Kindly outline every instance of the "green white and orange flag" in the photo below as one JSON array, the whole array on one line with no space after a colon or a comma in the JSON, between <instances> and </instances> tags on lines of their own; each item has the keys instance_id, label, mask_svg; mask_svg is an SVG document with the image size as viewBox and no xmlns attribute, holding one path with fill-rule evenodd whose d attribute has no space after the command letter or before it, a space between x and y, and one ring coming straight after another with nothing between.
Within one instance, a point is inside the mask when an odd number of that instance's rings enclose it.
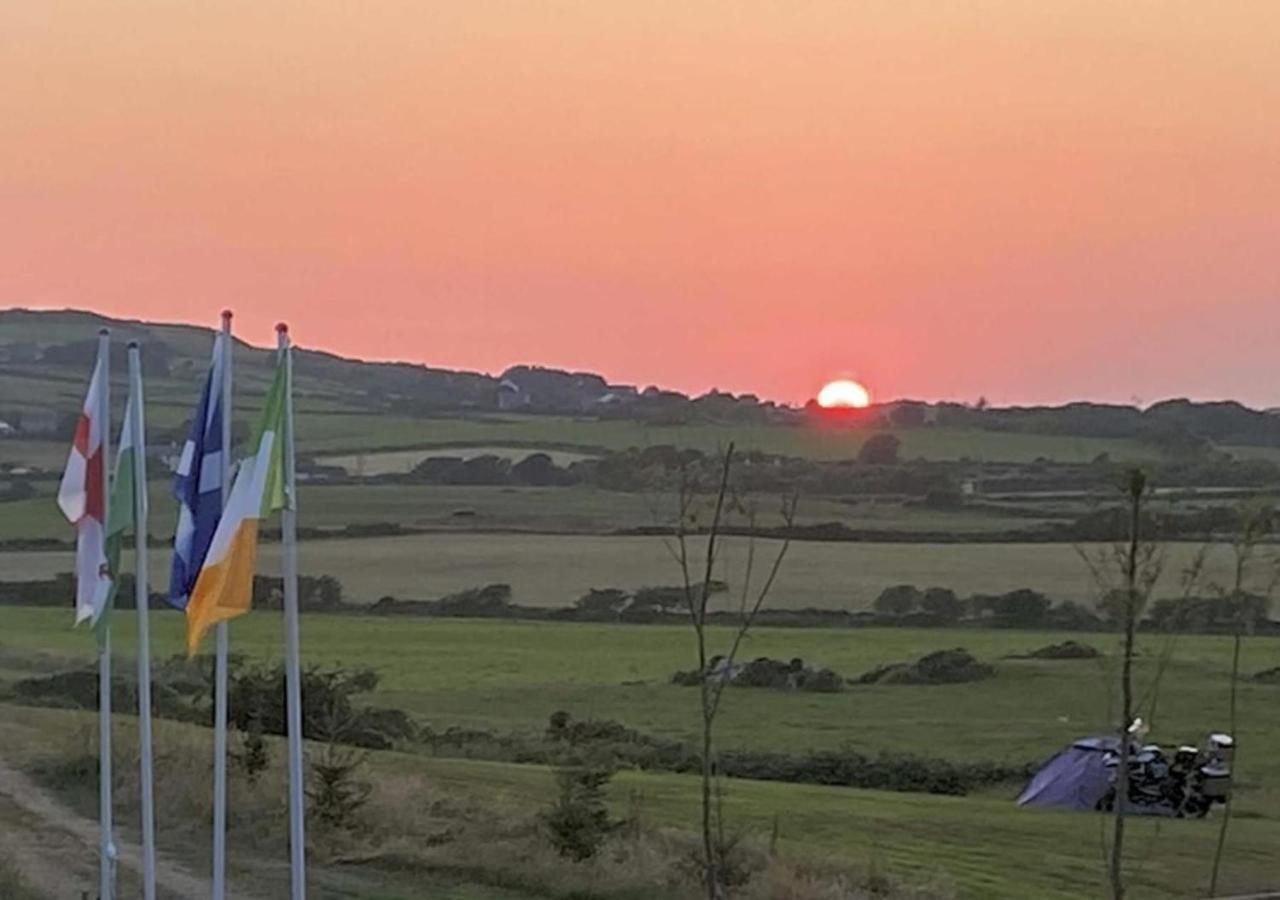
<instances>
[{"instance_id":1,"label":"green white and orange flag","mask_svg":"<svg viewBox=\"0 0 1280 900\"><path fill-rule=\"evenodd\" d=\"M285 363L278 364L251 451L241 462L229 496L186 608L188 655L194 655L206 631L217 623L246 613L250 609L260 520L285 507L284 480L284 419Z\"/></svg>"}]
</instances>

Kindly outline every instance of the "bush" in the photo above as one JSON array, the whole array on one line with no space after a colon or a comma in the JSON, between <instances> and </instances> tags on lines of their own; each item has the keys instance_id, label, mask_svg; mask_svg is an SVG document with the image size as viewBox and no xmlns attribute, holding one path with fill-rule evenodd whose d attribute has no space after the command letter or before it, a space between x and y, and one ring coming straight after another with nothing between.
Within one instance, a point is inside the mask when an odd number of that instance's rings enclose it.
<instances>
[{"instance_id":1,"label":"bush","mask_svg":"<svg viewBox=\"0 0 1280 900\"><path fill-rule=\"evenodd\" d=\"M868 438L860 449L857 460L861 463L876 465L895 465L898 461L898 455L901 442L896 436L890 433L878 433Z\"/></svg>"},{"instance_id":2,"label":"bush","mask_svg":"<svg viewBox=\"0 0 1280 900\"><path fill-rule=\"evenodd\" d=\"M917 609L922 604L923 594L913 585L903 584L886 588L876 599L873 604L875 611L886 615L897 616L903 616Z\"/></svg>"},{"instance_id":3,"label":"bush","mask_svg":"<svg viewBox=\"0 0 1280 900\"><path fill-rule=\"evenodd\" d=\"M1028 654L1029 658L1042 659L1086 659L1095 658L1100 655L1096 648L1086 644L1079 643L1073 640L1068 640L1061 643L1042 647Z\"/></svg>"},{"instance_id":4,"label":"bush","mask_svg":"<svg viewBox=\"0 0 1280 900\"><path fill-rule=\"evenodd\" d=\"M376 673L368 669L358 670L309 668L301 673L303 735L309 739L328 740L333 729L330 719L342 721L341 742L370 749L389 749L398 741L413 738L417 729L402 710L354 705L355 695L371 693L380 681ZM285 674L282 666L271 669L238 669L231 674L228 694L229 722L245 732L256 726L265 734L286 735Z\"/></svg>"},{"instance_id":5,"label":"bush","mask_svg":"<svg viewBox=\"0 0 1280 900\"><path fill-rule=\"evenodd\" d=\"M356 815L368 802L373 786L357 777L365 760L366 754L336 742L339 736L334 736L309 763L309 783L306 793L310 801L308 812L325 827L338 830L351 829L356 823Z\"/></svg>"},{"instance_id":6,"label":"bush","mask_svg":"<svg viewBox=\"0 0 1280 900\"><path fill-rule=\"evenodd\" d=\"M864 684L900 684L927 685L972 682L992 677L995 673L994 668L980 662L962 648L933 652L910 664L892 664L878 667L860 677L857 682Z\"/></svg>"},{"instance_id":7,"label":"bush","mask_svg":"<svg viewBox=\"0 0 1280 900\"><path fill-rule=\"evenodd\" d=\"M556 802L542 817L552 844L560 855L581 862L594 856L608 836L618 826L609 819L605 798L605 789L612 777L612 772L602 768L571 766L560 766L555 772L558 794Z\"/></svg>"},{"instance_id":8,"label":"bush","mask_svg":"<svg viewBox=\"0 0 1280 900\"><path fill-rule=\"evenodd\" d=\"M484 616L501 617L510 613L512 590L509 584L494 583L482 587L469 589L442 597L436 604L437 612L441 615L452 615L474 617Z\"/></svg>"},{"instance_id":9,"label":"bush","mask_svg":"<svg viewBox=\"0 0 1280 900\"><path fill-rule=\"evenodd\" d=\"M764 657L730 667L722 656L715 656L710 660L705 674L694 670L676 672L671 678L672 683L681 686L696 686L706 678L723 679L738 687L761 688L815 692L838 692L844 689L844 678L828 668L814 669L806 667L803 660L797 657L786 662Z\"/></svg>"},{"instance_id":10,"label":"bush","mask_svg":"<svg viewBox=\"0 0 1280 900\"><path fill-rule=\"evenodd\" d=\"M936 617L941 620L948 622L956 621L963 617L965 610L964 604L951 589L932 587L926 590L920 600L920 607L924 612Z\"/></svg>"}]
</instances>

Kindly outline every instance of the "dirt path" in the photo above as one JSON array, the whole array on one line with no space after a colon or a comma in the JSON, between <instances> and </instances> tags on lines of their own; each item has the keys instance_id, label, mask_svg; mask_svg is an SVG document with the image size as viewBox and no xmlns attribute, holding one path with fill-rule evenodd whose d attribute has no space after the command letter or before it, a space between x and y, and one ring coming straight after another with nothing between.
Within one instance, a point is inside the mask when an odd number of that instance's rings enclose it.
<instances>
[{"instance_id":1,"label":"dirt path","mask_svg":"<svg viewBox=\"0 0 1280 900\"><path fill-rule=\"evenodd\" d=\"M86 890L90 899L97 896L98 838L97 823L78 815L56 800L23 773L0 761L0 820L5 826L0 832L0 846L36 890L54 900L78 900ZM161 855L157 859L157 890L160 895L178 900L194 900L208 895L208 878L195 875L176 862ZM123 840L118 833L116 838L119 854L117 895L123 899L139 895L138 874L141 870L141 851L138 845ZM228 894L236 900L251 900L242 894Z\"/></svg>"}]
</instances>

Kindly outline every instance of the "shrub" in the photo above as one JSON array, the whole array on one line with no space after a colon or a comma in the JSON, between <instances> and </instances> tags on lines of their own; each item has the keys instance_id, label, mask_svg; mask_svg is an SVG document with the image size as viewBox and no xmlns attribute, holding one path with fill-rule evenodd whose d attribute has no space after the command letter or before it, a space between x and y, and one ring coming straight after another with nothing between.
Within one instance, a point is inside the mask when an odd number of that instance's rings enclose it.
<instances>
[{"instance_id":1,"label":"shrub","mask_svg":"<svg viewBox=\"0 0 1280 900\"><path fill-rule=\"evenodd\" d=\"M964 615L965 609L964 604L951 589L932 587L925 591L920 601L920 608L925 612L947 622L957 621Z\"/></svg>"},{"instance_id":2,"label":"shrub","mask_svg":"<svg viewBox=\"0 0 1280 900\"><path fill-rule=\"evenodd\" d=\"M610 833L618 826L609 819L605 798L605 789L612 776L612 772L602 768L571 766L561 766L554 771L558 792L556 802L542 817L552 844L561 855L580 862L594 856Z\"/></svg>"},{"instance_id":3,"label":"shrub","mask_svg":"<svg viewBox=\"0 0 1280 900\"><path fill-rule=\"evenodd\" d=\"M269 747L264 738L258 718L253 718L248 729L241 732L241 750L234 756L250 784L255 784L262 772L266 770L270 763Z\"/></svg>"},{"instance_id":4,"label":"shrub","mask_svg":"<svg viewBox=\"0 0 1280 900\"><path fill-rule=\"evenodd\" d=\"M367 804L372 790L371 784L357 777L366 757L364 753L338 744L336 735L309 763L309 783L306 793L310 801L309 812L321 824L332 829L345 830L354 826L357 812Z\"/></svg>"},{"instance_id":5,"label":"shrub","mask_svg":"<svg viewBox=\"0 0 1280 900\"><path fill-rule=\"evenodd\" d=\"M1028 654L1029 658L1044 659L1084 659L1095 658L1100 655L1095 647L1072 640L1068 640L1061 643L1042 647Z\"/></svg>"},{"instance_id":6,"label":"shrub","mask_svg":"<svg viewBox=\"0 0 1280 900\"><path fill-rule=\"evenodd\" d=\"M858 461L865 464L880 465L892 465L898 463L898 455L901 442L896 436L890 433L878 433L867 439L859 450Z\"/></svg>"},{"instance_id":7,"label":"shrub","mask_svg":"<svg viewBox=\"0 0 1280 900\"><path fill-rule=\"evenodd\" d=\"M994 668L980 662L962 648L933 652L910 664L892 664L878 667L860 677L857 682L865 684L944 684L976 681L992 677L995 673Z\"/></svg>"},{"instance_id":8,"label":"shrub","mask_svg":"<svg viewBox=\"0 0 1280 900\"><path fill-rule=\"evenodd\" d=\"M437 603L437 612L442 615L475 616L493 616L500 617L508 614L511 603L512 590L509 584L495 583L476 588L472 588L442 597Z\"/></svg>"},{"instance_id":9,"label":"shrub","mask_svg":"<svg viewBox=\"0 0 1280 900\"><path fill-rule=\"evenodd\" d=\"M592 588L575 602L575 609L583 614L613 618L625 608L630 598L629 594L625 591L614 588L597 589Z\"/></svg>"},{"instance_id":10,"label":"shrub","mask_svg":"<svg viewBox=\"0 0 1280 900\"><path fill-rule=\"evenodd\" d=\"M899 616L906 615L919 607L923 599L923 594L913 585L903 584L886 588L876 599L873 604L875 611L886 615Z\"/></svg>"}]
</instances>

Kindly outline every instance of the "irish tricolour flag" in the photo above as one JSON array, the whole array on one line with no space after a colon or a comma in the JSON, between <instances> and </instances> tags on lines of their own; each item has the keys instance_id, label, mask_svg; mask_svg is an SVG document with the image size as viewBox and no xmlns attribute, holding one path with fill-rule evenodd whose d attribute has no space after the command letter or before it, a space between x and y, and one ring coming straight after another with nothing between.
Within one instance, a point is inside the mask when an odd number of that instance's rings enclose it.
<instances>
[{"instance_id":1,"label":"irish tricolour flag","mask_svg":"<svg viewBox=\"0 0 1280 900\"><path fill-rule=\"evenodd\" d=\"M76 527L76 596L75 619L77 624L88 619L96 624L108 601L112 584L106 555L104 511L105 503L104 467L105 395L107 389L104 354L100 353L93 372L85 400L76 427L72 447L58 493L58 504L65 516Z\"/></svg>"},{"instance_id":2,"label":"irish tricolour flag","mask_svg":"<svg viewBox=\"0 0 1280 900\"><path fill-rule=\"evenodd\" d=\"M243 614L250 609L260 520L285 507L283 426L284 419L285 364L278 365L250 454L242 460L231 491L186 608L188 653L194 655L206 631L217 623Z\"/></svg>"}]
</instances>

